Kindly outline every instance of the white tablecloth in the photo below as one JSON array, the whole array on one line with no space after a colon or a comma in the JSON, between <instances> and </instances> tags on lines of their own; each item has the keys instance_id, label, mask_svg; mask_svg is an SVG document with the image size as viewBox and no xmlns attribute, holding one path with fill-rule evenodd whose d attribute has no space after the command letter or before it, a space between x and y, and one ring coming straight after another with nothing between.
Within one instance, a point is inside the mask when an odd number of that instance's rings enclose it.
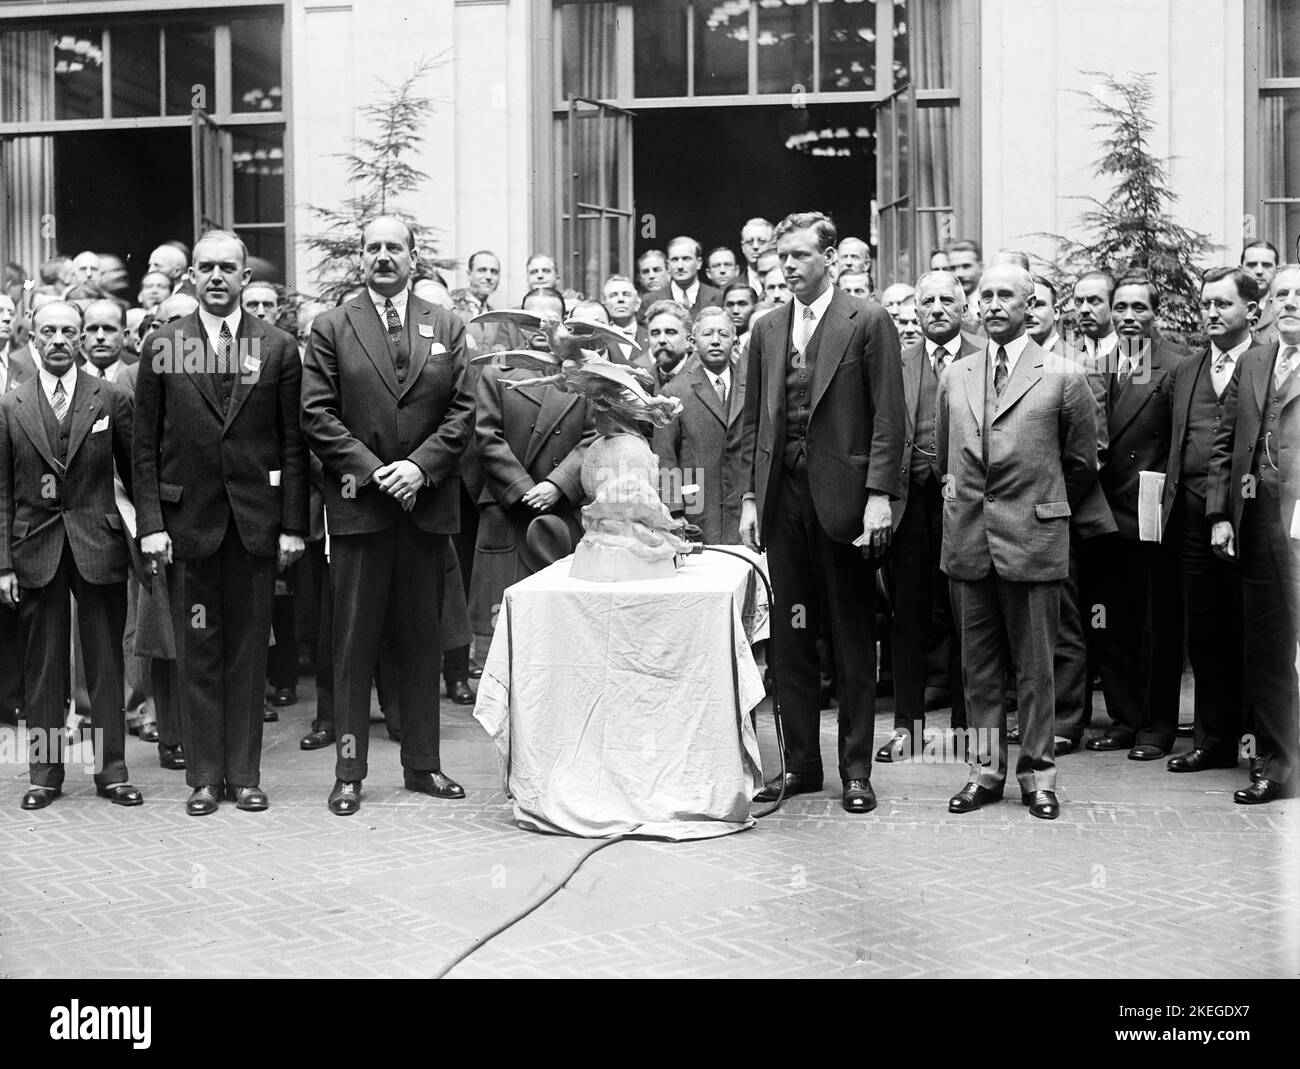
<instances>
[{"instance_id":1,"label":"white tablecloth","mask_svg":"<svg viewBox=\"0 0 1300 1069\"><path fill-rule=\"evenodd\" d=\"M475 716L497 744L505 784L520 825L538 831L594 837L631 834L677 839L708 838L751 827L750 800L762 777L757 742L749 713L764 697L763 681L751 654L741 610L754 581L745 562L715 552L690 557L674 578L608 584L569 578L569 557L507 589L478 690Z\"/></svg>"}]
</instances>

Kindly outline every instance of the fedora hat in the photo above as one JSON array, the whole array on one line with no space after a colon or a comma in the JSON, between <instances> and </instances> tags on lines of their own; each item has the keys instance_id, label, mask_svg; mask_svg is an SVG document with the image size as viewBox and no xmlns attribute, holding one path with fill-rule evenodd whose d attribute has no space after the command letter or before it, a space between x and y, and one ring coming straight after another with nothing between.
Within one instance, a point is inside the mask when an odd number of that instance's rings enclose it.
<instances>
[{"instance_id":1,"label":"fedora hat","mask_svg":"<svg viewBox=\"0 0 1300 1069\"><path fill-rule=\"evenodd\" d=\"M544 514L532 518L526 525L516 547L522 563L532 572L539 571L572 553L574 549L573 533L564 518L553 514Z\"/></svg>"}]
</instances>

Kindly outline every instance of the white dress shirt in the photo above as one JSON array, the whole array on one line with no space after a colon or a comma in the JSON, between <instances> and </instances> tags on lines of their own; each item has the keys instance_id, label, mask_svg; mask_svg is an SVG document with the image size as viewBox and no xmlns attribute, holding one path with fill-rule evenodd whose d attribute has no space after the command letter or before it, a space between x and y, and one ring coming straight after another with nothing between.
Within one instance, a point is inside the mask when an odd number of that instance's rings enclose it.
<instances>
[{"instance_id":1,"label":"white dress shirt","mask_svg":"<svg viewBox=\"0 0 1300 1069\"><path fill-rule=\"evenodd\" d=\"M1084 352L1088 357L1096 359L1100 365L1102 359L1106 358L1117 347L1119 338L1117 334L1113 331L1099 340L1084 336Z\"/></svg>"},{"instance_id":2,"label":"white dress shirt","mask_svg":"<svg viewBox=\"0 0 1300 1069\"><path fill-rule=\"evenodd\" d=\"M995 373L997 364L997 351L999 347L1006 349L1007 359L1008 381L1014 372L1018 360L1023 353L1030 339L1027 334L1021 334L1016 338L1004 344L1000 344L990 339L987 350L990 369Z\"/></svg>"},{"instance_id":3,"label":"white dress shirt","mask_svg":"<svg viewBox=\"0 0 1300 1069\"><path fill-rule=\"evenodd\" d=\"M222 322L227 323L232 338L236 337L242 317L242 310L237 307L225 317L218 317L200 306L199 313L200 321L205 333L214 352L218 351Z\"/></svg>"},{"instance_id":4,"label":"white dress shirt","mask_svg":"<svg viewBox=\"0 0 1300 1069\"><path fill-rule=\"evenodd\" d=\"M123 366L120 358L101 370L88 360L84 366L84 370L89 376L104 379L114 384Z\"/></svg>"},{"instance_id":5,"label":"white dress shirt","mask_svg":"<svg viewBox=\"0 0 1300 1069\"><path fill-rule=\"evenodd\" d=\"M927 338L925 342L925 350L927 357L931 362L936 374L940 373L955 360L959 357L963 337L959 331L943 345L938 345ZM944 355L942 366L933 360L936 350L942 350Z\"/></svg>"},{"instance_id":6,"label":"white dress shirt","mask_svg":"<svg viewBox=\"0 0 1300 1069\"><path fill-rule=\"evenodd\" d=\"M368 287L367 292L375 307L380 320L387 330L386 302L391 300L400 321L404 328L405 323L409 291L404 289L390 298L384 297Z\"/></svg>"},{"instance_id":7,"label":"white dress shirt","mask_svg":"<svg viewBox=\"0 0 1300 1069\"><path fill-rule=\"evenodd\" d=\"M693 307L700 288L700 283L698 277L689 287L684 290L673 280L670 284L670 292L672 299L681 303L689 309Z\"/></svg>"},{"instance_id":8,"label":"white dress shirt","mask_svg":"<svg viewBox=\"0 0 1300 1069\"><path fill-rule=\"evenodd\" d=\"M828 286L826 290L809 304L805 306L797 297L791 296L791 302L794 307L792 314L796 334L800 323L804 320L804 308L810 308L813 314L808 331L808 337L811 339L827 310L835 292L833 286Z\"/></svg>"},{"instance_id":9,"label":"white dress shirt","mask_svg":"<svg viewBox=\"0 0 1300 1069\"><path fill-rule=\"evenodd\" d=\"M1249 335L1241 343L1226 352L1227 360L1220 371L1217 367L1218 363L1226 353L1211 341L1210 349L1212 380L1216 395L1221 397L1233 374L1237 362L1253 342Z\"/></svg>"},{"instance_id":10,"label":"white dress shirt","mask_svg":"<svg viewBox=\"0 0 1300 1069\"><path fill-rule=\"evenodd\" d=\"M729 404L731 392L731 377L730 368L728 367L721 372L716 374L706 368L705 372L716 392L720 386L724 390Z\"/></svg>"},{"instance_id":11,"label":"white dress shirt","mask_svg":"<svg viewBox=\"0 0 1300 1069\"><path fill-rule=\"evenodd\" d=\"M53 375L42 366L38 370L38 376L47 401L54 410L53 396L56 385L61 380L68 399L69 413L72 409L77 373L75 362L67 371L60 376Z\"/></svg>"}]
</instances>

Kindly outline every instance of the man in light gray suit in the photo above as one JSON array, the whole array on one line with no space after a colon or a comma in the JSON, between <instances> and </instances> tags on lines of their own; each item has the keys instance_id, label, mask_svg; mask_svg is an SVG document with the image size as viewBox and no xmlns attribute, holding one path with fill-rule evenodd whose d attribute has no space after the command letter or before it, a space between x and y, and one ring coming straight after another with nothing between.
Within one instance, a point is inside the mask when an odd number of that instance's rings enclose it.
<instances>
[{"instance_id":1,"label":"man in light gray suit","mask_svg":"<svg viewBox=\"0 0 1300 1069\"><path fill-rule=\"evenodd\" d=\"M985 355L957 362L940 381L936 415L936 445L944 496L941 568L950 580L954 617L959 631L968 722L976 731L969 781L949 802L950 812L968 813L1002 797L1007 765L1006 715L1001 691L1009 664L1015 663L1022 742L1016 770L1023 802L1037 818L1054 819L1059 815L1053 742L1055 706L1053 659L1060 618L1060 589L1069 572L1069 516L1098 477L1097 406L1083 370L1072 361L1045 352L1024 333L1027 304L1035 289L1030 275L1017 265L1000 265L985 272L978 286L982 317L989 339Z\"/></svg>"}]
</instances>

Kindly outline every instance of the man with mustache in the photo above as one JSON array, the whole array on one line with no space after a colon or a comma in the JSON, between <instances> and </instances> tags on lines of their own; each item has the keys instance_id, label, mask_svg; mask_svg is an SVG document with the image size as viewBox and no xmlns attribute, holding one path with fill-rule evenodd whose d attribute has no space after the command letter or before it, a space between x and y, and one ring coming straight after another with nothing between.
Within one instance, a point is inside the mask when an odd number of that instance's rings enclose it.
<instances>
[{"instance_id":1,"label":"man with mustache","mask_svg":"<svg viewBox=\"0 0 1300 1069\"><path fill-rule=\"evenodd\" d=\"M689 359L691 314L687 308L674 301L660 300L648 308L646 326L650 355L654 365L653 372L656 392L662 390L681 371L685 368Z\"/></svg>"}]
</instances>

